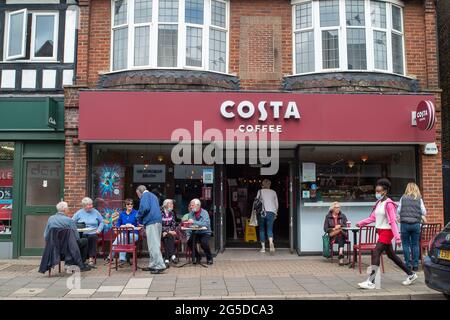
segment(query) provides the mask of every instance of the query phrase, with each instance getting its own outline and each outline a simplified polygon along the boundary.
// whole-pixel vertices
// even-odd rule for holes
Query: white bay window
[[[227,0],[112,0],[112,34],[111,71],[117,71],[136,68],[183,68],[199,70],[206,70],[226,73],[228,69],[227,58],[228,54],[229,4]]]
[[[294,58],[294,74],[334,71],[372,71],[405,74],[404,60],[403,3],[399,0],[292,0],[293,8],[293,36]]]

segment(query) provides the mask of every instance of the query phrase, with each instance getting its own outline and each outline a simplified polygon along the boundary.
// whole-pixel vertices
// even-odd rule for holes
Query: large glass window
[[[171,159],[172,145],[94,145],[92,149],[91,192],[96,207],[107,220],[116,212],[124,210],[123,201],[128,198],[134,199],[135,208],[139,209],[139,200],[135,191],[139,185],[145,185],[147,189],[157,195],[161,204],[166,199],[175,199],[175,205],[174,212],[179,220],[187,213],[190,200],[197,198],[201,200],[203,208],[210,213],[211,226],[214,231],[214,180],[214,167],[203,164],[174,164]]]
[[[143,67],[164,68],[195,68],[226,73],[227,69],[228,31],[228,0],[112,0],[113,13],[112,26],[112,55],[111,70],[116,71]]]
[[[331,70],[342,71],[350,70],[367,71],[380,71],[401,74],[405,74],[404,57],[403,11],[401,6],[401,1],[352,0],[291,0],[294,6],[293,19],[295,57],[294,61],[295,73],[299,74]]]
[[[400,199],[408,182],[416,182],[415,147],[403,146],[382,146],[378,147],[374,146],[367,147],[359,146],[306,146],[300,148],[300,159],[302,166],[302,200],[306,203],[326,203],[335,201],[346,202],[374,202],[375,187],[376,181],[380,178],[387,178],[391,183],[390,197],[395,201]]]
[[[16,11],[6,12],[6,30],[5,34],[7,34],[6,40],[5,60],[27,59],[38,60],[56,60],[57,50],[58,24],[58,17],[60,15],[56,12],[44,12],[40,11],[32,12],[25,9]],[[31,32],[28,31],[29,27]]]
[[[0,142],[0,235],[5,234],[11,234],[12,219],[13,197],[13,183],[14,173],[13,169],[14,153],[14,143],[10,142]]]

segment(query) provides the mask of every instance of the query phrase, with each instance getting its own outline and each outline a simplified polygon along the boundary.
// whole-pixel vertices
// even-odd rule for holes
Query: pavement
[[[108,299],[195,300],[212,299],[216,300],[229,299],[327,299],[335,300],[392,299],[412,300],[419,299],[446,299],[442,294],[425,286],[423,271],[418,272],[419,279],[411,286],[403,286],[401,282],[407,277],[389,259],[385,259],[385,273],[381,275],[381,289],[368,291],[357,288],[357,283],[365,280],[367,276],[364,272],[370,261],[370,256],[363,256],[363,274],[359,274],[358,269],[351,269],[346,266],[339,266],[335,258],[333,262],[322,257],[312,256],[299,256],[281,248],[272,256],[267,253],[260,253],[254,249],[228,249],[216,257],[213,265],[207,268],[197,265],[190,265],[180,268],[171,267],[162,274],[154,275],[139,269],[134,277],[130,266],[111,271],[111,276],[108,276],[108,269],[100,257],[97,262],[97,269],[79,274],[65,273],[58,273],[58,268],[53,269],[51,277],[38,273],[40,258],[23,258],[11,260],[0,260],[0,299]],[[138,259],[138,266],[142,267],[148,265],[148,258]],[[181,258],[180,264],[185,263],[184,258]]]

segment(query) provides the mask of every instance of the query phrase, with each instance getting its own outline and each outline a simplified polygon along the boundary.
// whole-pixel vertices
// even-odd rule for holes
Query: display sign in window
[[[0,235],[5,234],[11,234],[12,217],[13,199],[13,169],[14,147],[14,143],[10,142],[0,142]]]

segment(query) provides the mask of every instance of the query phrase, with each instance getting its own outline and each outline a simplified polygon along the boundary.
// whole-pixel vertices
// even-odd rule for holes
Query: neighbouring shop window
[[[314,202],[331,202],[335,201],[346,202],[375,202],[375,182],[380,178],[387,178],[392,184],[390,195],[393,200],[399,200],[405,189],[408,182],[416,182],[416,155],[414,147],[404,146],[370,146],[366,147],[360,146],[305,146],[300,148],[301,173],[301,195],[303,203]]]
[[[147,189],[157,195],[161,206],[165,199],[175,199],[175,212],[180,220],[188,211],[188,203],[194,198],[199,198],[202,203],[202,207],[210,213],[211,226],[214,230],[213,198],[214,178],[214,167],[200,164],[173,164],[171,160],[172,145],[93,145],[92,150],[91,189],[95,206],[104,217],[106,223],[110,228],[117,213],[123,210],[123,201],[128,198],[134,199],[135,209],[139,208],[139,200],[136,194],[136,188],[140,185],[145,185]]]
[[[12,218],[13,202],[13,179],[14,175],[13,172],[14,150],[14,142],[0,142],[0,235],[5,234],[11,235]]]
[[[25,9],[14,11],[6,12],[6,30],[5,34],[7,35],[6,40],[5,60],[14,60],[18,59],[35,60],[49,60],[53,61],[57,59],[58,20],[59,14],[55,11],[29,11]]]
[[[395,0],[379,1],[369,0],[291,0],[294,6],[293,15],[294,26],[295,58],[294,65],[296,74],[333,70],[338,71],[356,70],[361,71],[378,71],[394,73],[404,75],[404,58],[403,10],[401,6],[402,2]]]
[[[159,68],[192,68],[227,73],[228,16],[229,1],[225,0],[112,0],[112,23],[112,71],[146,67]]]

